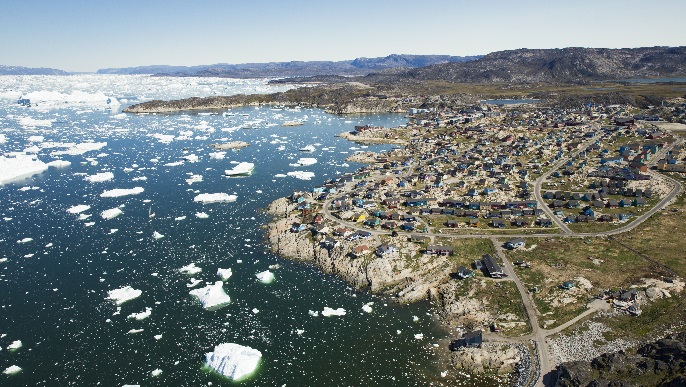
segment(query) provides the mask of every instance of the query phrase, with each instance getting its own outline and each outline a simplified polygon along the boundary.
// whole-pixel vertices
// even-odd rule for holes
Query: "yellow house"
[[[362,223],[360,222],[364,222],[366,220],[367,216],[366,214],[360,214],[356,221]]]

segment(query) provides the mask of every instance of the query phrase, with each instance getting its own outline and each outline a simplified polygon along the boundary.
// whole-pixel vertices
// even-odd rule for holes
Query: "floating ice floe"
[[[105,172],[101,173],[97,173],[97,174],[84,177],[84,180],[93,183],[105,182],[114,179],[114,174],[111,172]]]
[[[315,158],[300,158],[296,163],[292,164],[289,165],[294,166],[307,166],[312,165],[317,163],[317,159]]]
[[[192,183],[202,182],[203,180],[203,176],[201,175],[191,174],[190,178],[186,179],[185,181],[190,185],[194,184]]]
[[[186,219],[188,217],[184,216],[178,216],[180,217],[175,217],[174,220],[177,221],[181,221]]]
[[[146,307],[145,311],[138,313],[133,313],[126,317],[129,319],[142,320],[143,320],[151,316],[152,308],[148,307]]]
[[[156,377],[162,374],[163,371],[160,369],[156,369],[152,371],[151,370],[151,375],[152,377]]]
[[[182,161],[178,161],[176,162],[172,162],[164,164],[164,166],[180,166],[184,164],[184,162]]]
[[[206,353],[206,365],[222,375],[229,378],[234,381],[238,381],[250,375],[257,369],[262,355],[260,351],[249,347],[233,343],[223,343],[216,346],[213,352]]]
[[[424,336],[424,335],[420,333],[421,334],[415,334],[414,337],[416,340],[422,340]]]
[[[219,152],[213,152],[209,154],[210,158],[212,159],[216,159],[220,160],[225,158],[226,154],[226,152],[221,151]]]
[[[342,316],[346,314],[346,310],[344,308],[340,308],[334,309],[328,307],[324,307],[324,309],[321,313],[321,315],[326,317],[333,316]]]
[[[48,165],[33,156],[20,153],[18,153],[11,157],[0,156],[0,184],[14,180],[32,176],[43,172],[48,169]]]
[[[104,197],[118,197],[132,195],[136,195],[141,193],[144,192],[144,188],[140,187],[133,187],[135,188],[127,189],[114,189],[105,191],[99,196]]]
[[[230,195],[226,193],[206,193],[204,194],[199,194],[194,198],[194,202],[199,202],[204,204],[220,202],[233,202],[237,200],[237,195]]]
[[[247,176],[251,175],[255,165],[253,163],[245,162],[241,162],[234,167],[230,170],[225,170],[225,174],[228,176]]]
[[[274,275],[271,271],[267,270],[256,274],[257,279],[261,282],[267,284],[271,283],[275,280],[275,276]]]
[[[165,237],[164,235],[156,231],[154,231],[153,234],[153,238],[156,239],[160,239]]]
[[[191,263],[191,264],[185,266],[177,270],[181,273],[189,275],[193,275],[201,272],[203,268],[197,267],[195,263]]]
[[[7,139],[5,135],[6,134],[0,134],[0,144],[6,143]]]
[[[191,163],[194,163],[199,161],[199,157],[198,156],[194,154],[190,154],[190,155],[183,156],[183,160],[184,159]]]
[[[27,237],[17,241],[18,244],[22,244],[27,243],[33,241],[33,238]]]
[[[22,368],[16,365],[12,365],[4,370],[3,373],[7,375],[16,374],[22,371]]]
[[[197,286],[201,283],[202,283],[202,280],[197,279],[193,278],[190,278],[190,283],[186,285],[188,289],[189,288],[193,288]]]
[[[120,305],[126,302],[134,299],[138,297],[142,294],[142,291],[135,289],[130,286],[126,286],[121,288],[109,291],[108,294],[108,299],[112,300],[116,305]]]
[[[112,219],[122,214],[123,212],[121,209],[117,208],[113,208],[111,209],[105,210],[100,213],[101,217],[106,220]]]
[[[374,302],[370,302],[366,304],[365,303],[362,307],[362,310],[367,313],[372,313],[373,309],[372,308],[372,304],[373,306]]]
[[[144,329],[132,329],[128,331],[127,334],[135,334],[140,333],[144,331]]]
[[[203,212],[199,212],[194,215],[198,218],[203,219],[209,218],[209,215],[207,213]]]
[[[232,270],[231,268],[223,269],[219,268],[217,272],[217,275],[224,280],[228,280],[232,275]]]
[[[310,180],[316,175],[312,172],[304,171],[294,171],[286,173],[289,176],[294,177],[301,180]]]
[[[63,151],[58,151],[52,152],[52,155],[81,155],[90,151],[93,151],[101,149],[106,146],[107,146],[107,142],[87,142],[85,143],[81,143],[73,145],[67,149]]]
[[[52,125],[52,121],[50,120],[45,120],[35,119],[31,117],[25,116],[26,117],[21,117],[18,121],[19,125],[26,127],[51,127]]]
[[[149,134],[148,136],[154,137],[154,138],[158,139],[159,142],[167,144],[171,143],[174,139],[175,137],[174,135],[158,134]]]
[[[21,348],[23,345],[21,341],[22,340],[16,340],[10,344],[7,348],[8,350],[15,351]]]
[[[37,142],[39,143],[44,141],[45,137],[41,135],[32,135],[34,136],[29,136],[27,140],[29,142]]]
[[[230,303],[231,301],[230,297],[223,291],[223,281],[216,281],[214,285],[208,285],[202,288],[191,290],[189,294],[198,298],[198,299],[205,309],[213,309]]]
[[[51,161],[46,164],[50,167],[59,168],[67,167],[71,165],[71,163],[70,161],[62,160],[55,160]]]

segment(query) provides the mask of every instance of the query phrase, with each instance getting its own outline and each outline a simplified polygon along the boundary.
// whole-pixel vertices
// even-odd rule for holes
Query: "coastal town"
[[[339,136],[358,143],[395,143],[393,150],[379,154],[361,151],[350,156],[347,161],[363,163],[361,168],[271,203],[268,211],[275,216],[269,227],[269,241],[272,251],[295,260],[310,262],[328,273],[336,274],[357,288],[393,297],[400,304],[429,299],[451,338],[444,344],[452,365],[467,372],[509,374],[516,385],[541,385],[561,363],[589,359],[604,353],[626,349],[639,343],[631,333],[613,329],[616,336],[608,335],[614,321],[640,318],[643,312],[683,291],[684,281],[668,263],[637,250],[632,230],[646,226],[648,219],[678,217],[686,208],[680,198],[686,157],[681,134],[686,126],[667,122],[652,110],[617,104],[585,104],[573,109],[546,107],[536,101],[513,104],[491,104],[486,102],[467,106],[412,108],[407,111],[407,125],[395,128],[357,126]],[[683,100],[670,101],[675,117],[683,110]],[[666,333],[663,328],[648,334],[658,338]],[[635,238],[651,239],[641,230]],[[682,321],[666,322],[676,328]]]

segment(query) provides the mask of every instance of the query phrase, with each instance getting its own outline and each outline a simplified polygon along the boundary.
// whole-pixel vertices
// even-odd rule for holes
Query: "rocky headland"
[[[686,333],[682,332],[668,336],[649,344],[640,347],[634,352],[629,350],[603,354],[587,362],[581,361],[564,363],[558,367],[559,377],[556,385],[560,387],[583,386],[634,386],[638,385],[649,386],[686,386]]]

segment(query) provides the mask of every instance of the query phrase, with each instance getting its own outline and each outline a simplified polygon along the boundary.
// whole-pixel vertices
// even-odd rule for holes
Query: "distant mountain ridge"
[[[34,68],[18,66],[12,66],[0,65],[0,75],[69,75],[69,73],[65,71],[57,69],[49,68]]]
[[[572,47],[560,49],[522,49],[494,52],[477,59],[461,63],[446,63],[427,66],[390,74],[382,72],[368,76],[369,80],[388,81],[414,80],[419,81],[435,80],[462,83],[525,83],[548,82],[571,83],[606,80],[618,80],[632,78],[671,77],[686,76],[686,47],[650,47],[623,49],[589,48]]]
[[[366,75],[374,71],[401,68],[411,68],[441,63],[448,63],[463,62],[476,59],[481,56],[417,55],[402,55],[395,54],[384,57],[374,58],[361,58],[345,61],[302,61],[236,64],[220,64],[193,66],[177,66],[157,65],[122,68],[109,68],[97,70],[97,74],[146,74],[180,76],[209,76],[242,78],[263,77],[306,77],[324,75],[336,75],[359,76]]]

